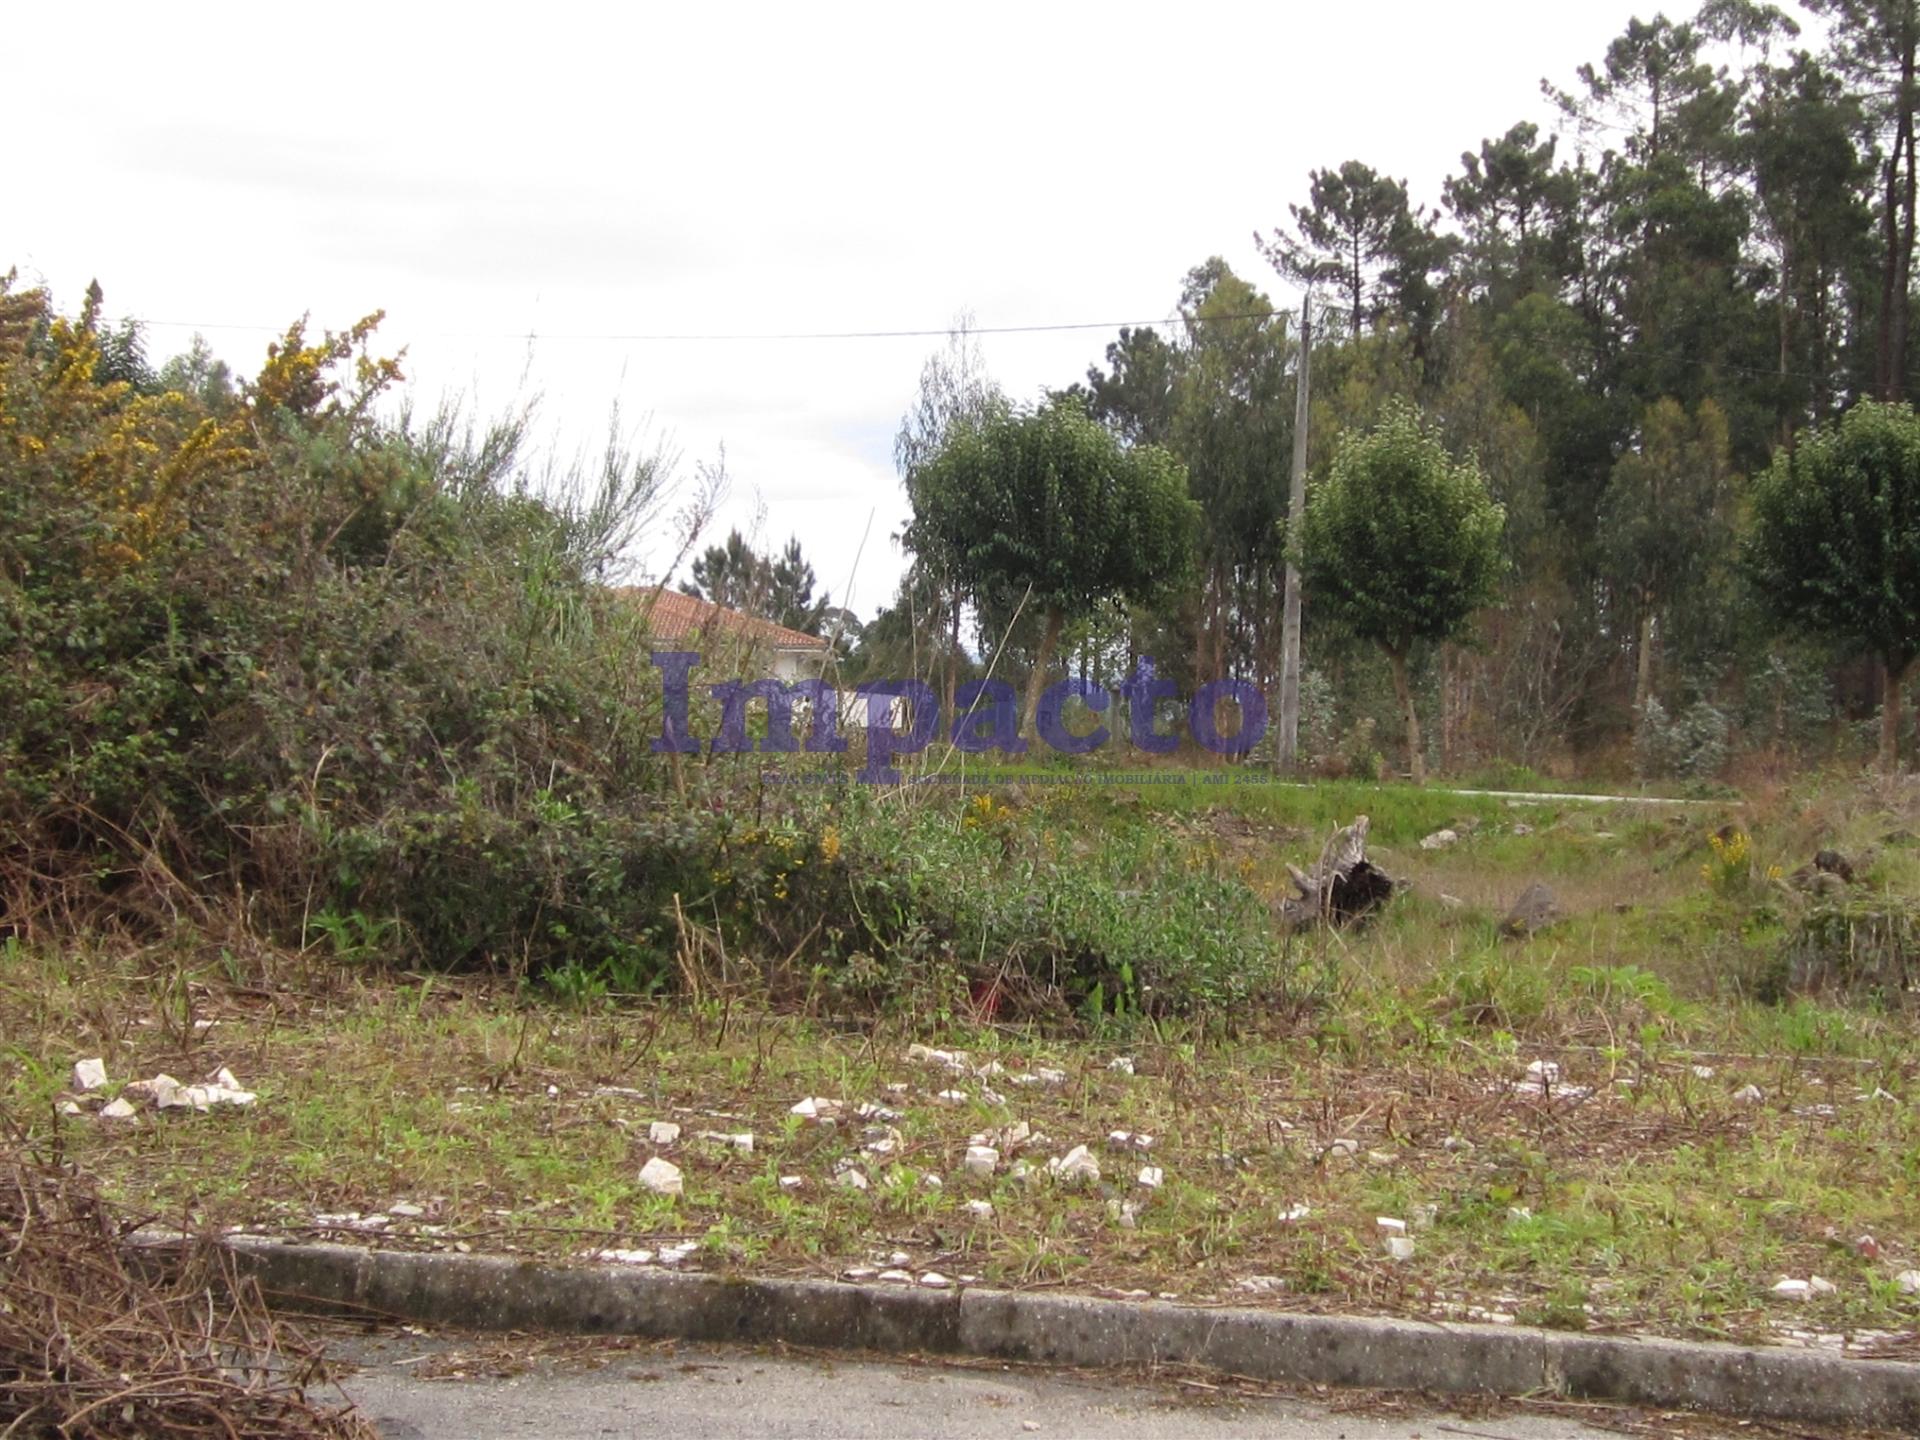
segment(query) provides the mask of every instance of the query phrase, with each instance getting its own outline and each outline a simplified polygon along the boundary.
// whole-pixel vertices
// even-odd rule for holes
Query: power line
[[[1172,327],[1190,324],[1272,319],[1287,316],[1291,311],[1271,309],[1215,315],[1196,315],[1143,319],[993,326],[944,326],[936,328],[785,332],[641,333],[424,332],[434,338],[539,342],[682,343],[758,343],[940,338],[955,334],[978,335],[1023,334]],[[184,321],[125,316],[120,318],[148,328],[170,328],[198,331],[245,331],[283,335],[286,326]]]

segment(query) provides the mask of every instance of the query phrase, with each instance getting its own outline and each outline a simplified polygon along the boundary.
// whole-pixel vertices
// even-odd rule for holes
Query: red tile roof
[[[665,588],[628,587],[616,592],[644,607],[652,606],[647,625],[657,639],[674,643],[696,638],[716,630],[784,650],[826,651],[828,644],[826,640]]]

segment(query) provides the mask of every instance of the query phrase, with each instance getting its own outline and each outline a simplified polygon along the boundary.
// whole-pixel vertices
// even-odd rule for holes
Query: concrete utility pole
[[[1308,445],[1311,333],[1310,296],[1302,304],[1297,371],[1297,393],[1288,524],[1289,557],[1285,570],[1280,717],[1278,760],[1282,767],[1291,769],[1297,765],[1301,670],[1301,579],[1290,548],[1298,537],[1304,512]]]

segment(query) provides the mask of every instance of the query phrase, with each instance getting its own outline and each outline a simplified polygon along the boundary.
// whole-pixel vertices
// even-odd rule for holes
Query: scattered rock
[[[1435,852],[1449,849],[1458,844],[1461,837],[1458,832],[1450,828],[1444,828],[1425,837],[1420,843],[1420,848],[1424,851]]]
[[[426,1211],[423,1207],[413,1203],[404,1201],[395,1203],[389,1207],[388,1213],[397,1219],[418,1219],[424,1217]]]
[[[795,1175],[779,1176],[778,1184],[782,1191],[793,1192],[804,1188],[805,1182],[803,1177]]]
[[[258,1097],[242,1089],[230,1069],[222,1068],[205,1082],[197,1085],[185,1085],[165,1072],[145,1081],[137,1081],[125,1087],[121,1098],[146,1103],[159,1110],[183,1109],[203,1113],[216,1106],[227,1105],[244,1108],[253,1105]]]
[[[1433,1204],[1423,1204],[1412,1208],[1409,1214],[1409,1222],[1412,1229],[1419,1231],[1430,1230],[1437,1223],[1438,1207]]]
[[[947,1277],[937,1272],[926,1272],[920,1276],[918,1284],[923,1288],[934,1289],[945,1289],[950,1287],[952,1283]]]
[[[862,1192],[869,1191],[870,1183],[866,1175],[857,1168],[850,1168],[841,1171],[836,1175],[834,1183],[839,1186]]]
[[[118,1098],[106,1105],[99,1113],[101,1119],[116,1121],[136,1121],[137,1116],[134,1106],[124,1098]]]
[[[1550,887],[1542,883],[1535,883],[1525,890],[1500,925],[1500,934],[1507,939],[1525,939],[1550,927],[1560,918],[1557,896]]]
[[[1162,1168],[1150,1165],[1142,1168],[1137,1177],[1137,1183],[1143,1188],[1152,1190],[1160,1188],[1164,1182],[1164,1172]]]
[[[1700,1064],[1691,1065],[1691,1074],[1696,1079],[1707,1081],[1714,1079],[1717,1073],[1714,1067]]]
[[[1409,1228],[1406,1221],[1398,1218],[1386,1217],[1377,1217],[1377,1226],[1384,1232],[1391,1234],[1405,1234]]]
[[[1755,1105],[1763,1103],[1765,1098],[1764,1093],[1756,1085],[1749,1084],[1733,1094],[1732,1098],[1735,1103],[1746,1105]]]
[[[77,1093],[87,1093],[104,1087],[107,1083],[107,1074],[103,1058],[90,1058],[77,1061],[72,1068],[70,1086]]]
[[[940,1176],[930,1173],[924,1173],[921,1178],[923,1188],[935,1191],[944,1190],[944,1182]]]
[[[968,1173],[983,1178],[992,1177],[999,1163],[1000,1153],[995,1147],[976,1145],[968,1148],[963,1165]]]
[[[1920,1296],[1920,1270],[1909,1270],[1896,1277],[1895,1284],[1901,1294],[1909,1296]]]
[[[1525,837],[1533,835],[1536,829],[1532,826],[1524,823],[1514,824],[1510,832],[1517,837]]]
[[[1546,1092],[1559,1082],[1562,1072],[1560,1065],[1551,1061],[1535,1060],[1527,1068],[1527,1088]]]
[[[653,1121],[649,1127],[649,1142],[656,1147],[670,1146],[678,1141],[682,1132],[682,1127],[676,1123],[660,1121]]]
[[[1296,1204],[1285,1208],[1280,1211],[1277,1218],[1280,1223],[1287,1224],[1299,1223],[1309,1218],[1311,1214],[1310,1207],[1304,1204]]]
[[[945,1105],[956,1106],[966,1104],[970,1097],[966,1091],[950,1089],[941,1091],[934,1097],[937,1102]]]
[[[968,1057],[965,1053],[932,1048],[919,1044],[913,1044],[908,1048],[907,1057],[910,1062],[927,1064],[955,1073],[966,1074],[970,1068]]]
[[[59,1113],[66,1117],[78,1117],[86,1114],[80,1105],[71,1100],[66,1100],[59,1105]]]
[[[1136,1074],[1136,1062],[1134,1057],[1128,1056],[1120,1056],[1111,1060],[1107,1067],[1109,1071],[1131,1076]]]
[[[682,1173],[678,1166],[657,1156],[648,1160],[639,1173],[638,1179],[641,1186],[655,1194],[677,1196],[683,1194],[684,1186]]]
[[[1448,1136],[1442,1142],[1442,1149],[1448,1153],[1463,1154],[1472,1154],[1476,1148],[1472,1142],[1458,1136]]]
[[[1109,1217],[1120,1229],[1130,1231],[1137,1229],[1138,1207],[1135,1202],[1115,1199],[1107,1201],[1107,1210]]]
[[[660,1249],[657,1259],[662,1266],[676,1267],[695,1254],[699,1246],[693,1242],[680,1242]]]
[[[1327,1148],[1327,1155],[1335,1158],[1350,1159],[1354,1158],[1359,1152],[1358,1141],[1344,1137],[1333,1140]]]
[[[819,1122],[829,1122],[837,1118],[844,1108],[842,1102],[828,1098],[810,1097],[801,1100],[791,1108],[789,1113],[808,1121]],[[874,1107],[862,1106],[863,1112]]]
[[[1369,1163],[1380,1168],[1390,1167],[1398,1163],[1399,1156],[1392,1152],[1375,1150],[1368,1152],[1367,1158]]]
[[[1055,1068],[1041,1067],[1033,1071],[1017,1074],[1011,1077],[1013,1084],[1022,1086],[1039,1085],[1054,1087],[1064,1084],[1067,1079],[1066,1072]]]
[[[1784,1278],[1772,1287],[1772,1294],[1778,1298],[1792,1300],[1805,1300],[1812,1295],[1812,1287],[1809,1281],[1789,1278]]]
[[[857,1107],[855,1114],[861,1119],[883,1122],[897,1122],[903,1118],[901,1112],[872,1103],[863,1103]]]
[[[1064,1156],[1048,1161],[1048,1171],[1058,1182],[1070,1184],[1082,1183],[1095,1184],[1099,1182],[1101,1174],[1098,1162],[1085,1144],[1075,1147]]]
[[[1416,1242],[1411,1238],[1402,1234],[1388,1237],[1386,1247],[1389,1258],[1397,1262],[1405,1262],[1413,1259],[1416,1252]]]
[[[645,1249],[604,1249],[597,1252],[594,1258],[604,1262],[641,1266],[653,1264],[655,1257],[653,1252]]]
[[[1283,1292],[1288,1288],[1285,1279],[1269,1275],[1255,1275],[1244,1277],[1236,1282],[1235,1289],[1258,1294]]]
[[[1108,1145],[1112,1148],[1120,1150],[1132,1150],[1142,1152],[1151,1151],[1156,1141],[1152,1135],[1117,1130],[1109,1134],[1107,1138]]]
[[[751,1132],[734,1133],[712,1132],[703,1132],[698,1136],[701,1140],[731,1148],[746,1154],[752,1154],[754,1150],[754,1137]]]
[[[994,1208],[991,1202],[985,1200],[975,1199],[967,1202],[966,1207],[967,1211],[977,1219],[988,1219],[994,1216]]]
[[[1832,1295],[1837,1293],[1838,1288],[1834,1283],[1814,1274],[1810,1279],[1809,1283],[1811,1291],[1814,1295]]]
[[[909,1272],[897,1269],[890,1269],[880,1273],[877,1278],[883,1283],[909,1285],[914,1284],[914,1276]]]
[[[842,1278],[857,1282],[876,1278],[880,1272],[874,1267],[853,1267],[842,1272]]]
[[[1441,893],[1437,897],[1441,905],[1447,909],[1456,911],[1465,909],[1465,901],[1451,894]]]

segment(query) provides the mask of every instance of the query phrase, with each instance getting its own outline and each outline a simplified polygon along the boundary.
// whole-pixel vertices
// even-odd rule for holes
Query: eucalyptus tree
[[[1875,393],[1883,400],[1901,399],[1909,392],[1906,378],[1915,239],[1917,180],[1916,113],[1920,111],[1920,0],[1804,0],[1808,7],[1828,19],[1833,65],[1850,81],[1866,106],[1877,133],[1890,138],[1879,155],[1880,290],[1876,330]]]
[[[1617,462],[1600,514],[1603,571],[1613,591],[1638,622],[1635,715],[1644,717],[1654,696],[1658,639],[1667,615],[1690,594],[1699,592],[1725,562],[1731,547],[1732,470],[1727,417],[1713,400],[1702,401],[1692,413],[1668,397],[1648,408],[1633,445]]]
[[[918,510],[923,473],[955,431],[1006,409],[1006,399],[990,375],[971,316],[961,316],[949,333],[946,346],[925,361],[914,401],[902,419],[894,444],[894,458],[911,502]],[[943,651],[943,702],[948,712],[953,709],[963,654],[961,639],[963,615],[970,600],[954,555],[942,547],[937,537],[923,533],[911,546],[914,565],[922,574],[911,588],[928,590],[929,619],[937,618],[944,635],[938,647]]]

